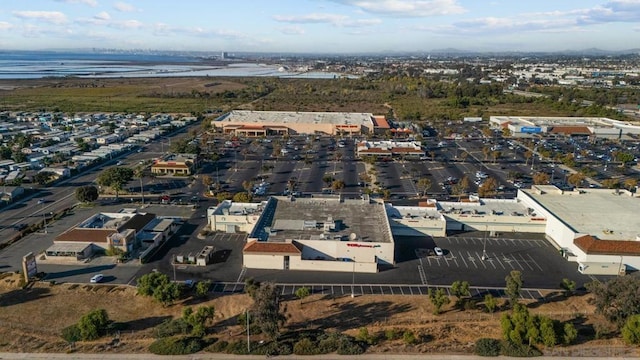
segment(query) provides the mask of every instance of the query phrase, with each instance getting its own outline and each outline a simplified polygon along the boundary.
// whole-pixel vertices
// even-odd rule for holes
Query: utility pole
[[[246,313],[246,319],[247,337],[247,350],[250,355],[251,350],[250,349],[250,330],[249,311],[247,308]]]
[[[47,229],[46,216],[46,212],[45,214],[44,208],[45,200],[43,199],[39,199],[38,202],[38,204],[42,205],[42,210],[43,218],[44,234],[47,234]]]

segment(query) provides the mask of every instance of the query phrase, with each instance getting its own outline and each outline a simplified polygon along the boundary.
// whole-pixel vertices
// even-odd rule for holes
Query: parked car
[[[21,224],[17,224],[13,225],[13,228],[17,231],[21,231],[28,227],[28,225],[23,223],[19,223]]]
[[[96,274],[90,279],[90,283],[99,283],[104,279],[104,275],[102,274]]]
[[[434,250],[435,255],[438,256],[443,256],[443,250],[439,247],[435,247]]]

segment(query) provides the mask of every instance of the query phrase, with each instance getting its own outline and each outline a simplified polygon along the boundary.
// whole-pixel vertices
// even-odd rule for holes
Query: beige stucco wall
[[[372,273],[376,273],[378,268],[376,263],[370,262],[362,263],[364,262],[353,262],[324,260],[303,260],[299,258],[292,258],[290,260],[290,269],[295,270],[327,271],[344,272]]]
[[[327,256],[331,258],[355,258],[357,262],[376,262],[376,256],[379,260],[378,263],[394,264],[394,243],[381,243],[349,241],[319,240],[296,240],[304,246],[303,251],[303,258],[312,260],[319,256]],[[349,244],[354,245],[358,246],[349,246]]]
[[[243,260],[244,266],[248,268],[263,269],[275,269],[279,270],[284,269],[284,255],[268,254],[248,254],[244,253],[243,256]]]
[[[250,233],[257,222],[259,218],[260,214],[248,214],[246,215],[212,215],[210,218],[210,222],[212,230],[226,232],[227,225],[236,225],[237,231],[242,232]]]

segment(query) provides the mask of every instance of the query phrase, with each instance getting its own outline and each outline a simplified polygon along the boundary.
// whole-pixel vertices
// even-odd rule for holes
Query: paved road
[[[20,360],[25,359],[59,359],[98,360],[121,359],[166,359],[169,357],[149,354],[77,354],[73,353],[69,354],[55,353],[0,353],[0,359]],[[473,355],[425,354],[372,354],[368,353],[364,355],[346,356],[332,354],[324,355],[304,356],[304,359],[315,359],[328,360],[332,359],[341,360],[349,360],[353,359],[360,360],[364,359],[385,360],[433,360],[437,359],[460,360],[482,360],[487,358]],[[248,360],[265,359],[264,355],[239,355],[199,353],[197,354],[178,356],[171,356],[170,359],[187,360],[228,359],[239,359]],[[571,360],[576,357],[553,356],[542,356],[535,359],[556,360]],[[300,359],[299,355],[290,355],[286,356],[274,356],[269,358],[276,359]],[[589,360],[602,360],[611,359],[611,357],[580,357],[580,359]],[[636,359],[636,357],[616,357],[616,359],[623,360],[627,360]],[[522,358],[508,357],[501,356],[500,359],[520,359]]]

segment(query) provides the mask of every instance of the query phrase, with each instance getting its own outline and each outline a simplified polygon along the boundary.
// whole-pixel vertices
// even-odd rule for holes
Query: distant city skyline
[[[472,51],[555,51],[588,49],[619,50],[638,48],[640,44],[631,40],[640,37],[640,0],[525,1],[521,0],[366,0],[188,0],[184,1],[154,0],[117,1],[113,0],[30,0],[7,2],[0,6],[0,48],[4,50],[25,50],[102,48],[195,51],[311,53],[414,52],[450,48]]]

